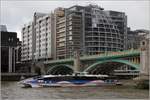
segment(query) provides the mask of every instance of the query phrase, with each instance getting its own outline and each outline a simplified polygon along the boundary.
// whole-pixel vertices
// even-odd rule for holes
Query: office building
[[[96,5],[92,5],[82,6],[74,5],[74,6],[67,8],[62,8],[60,7],[55,9],[53,13],[48,14],[40,13],[35,13],[33,18],[33,22],[30,26],[32,27],[32,30],[28,31],[27,32],[27,33],[31,31],[32,37],[33,38],[29,40],[33,42],[30,45],[31,49],[32,47],[32,57],[29,56],[30,52],[28,52],[26,56],[23,57],[28,57],[28,61],[30,58],[34,58],[38,60],[62,59],[73,57],[76,50],[80,51],[81,55],[91,55],[98,54],[111,51],[120,51],[126,49],[127,29],[127,17],[124,12],[111,11],[107,11],[100,7]],[[24,39],[26,38],[25,36]]]
[[[35,49],[34,55],[36,60],[42,61],[49,60],[53,58],[54,54],[53,52],[54,52],[53,44],[54,40],[53,41],[54,27],[54,15],[52,13],[48,14],[38,13],[36,12],[34,15],[34,24],[33,26],[34,28],[36,45],[35,46],[37,47],[34,47]]]
[[[53,43],[54,41],[52,37],[53,37],[54,30],[53,21],[54,23],[54,18],[52,13],[48,14],[43,13],[35,12],[33,18],[33,22],[31,22],[23,27],[22,30],[22,48],[22,61],[32,62],[33,60],[42,61],[49,60],[53,58],[54,54],[54,48],[52,48]]]
[[[17,38],[17,45],[15,49],[16,59],[15,58],[16,62],[17,63],[21,63],[21,51],[22,41],[19,40],[19,38]]]
[[[138,29],[140,30],[134,30],[134,31],[129,28],[128,27],[127,36],[127,49],[139,49],[140,47],[140,42],[145,39],[145,36],[150,33],[149,32],[148,30],[144,30]]]
[[[54,47],[56,51],[55,55],[55,59],[57,56],[57,59],[61,59],[66,58],[66,53],[67,55],[66,48],[66,24],[65,9],[63,8],[59,8],[55,9],[54,13],[55,21],[54,27],[55,25],[54,29],[55,27],[55,31],[54,34],[55,32],[54,40],[55,38],[54,42],[55,41]]]
[[[140,43],[139,36],[137,32],[133,31],[129,28],[128,27],[127,34],[127,49],[138,49],[140,47]]]
[[[125,49],[126,47],[127,27],[127,18],[125,14],[126,13],[121,12],[111,11],[106,11],[102,8],[96,5],[80,6],[75,5],[69,8],[64,8],[61,12],[59,11],[57,12],[61,15],[62,11],[64,13],[63,16],[56,17],[56,19],[60,21],[59,23],[57,20],[56,29],[60,31],[61,32],[56,32],[56,52],[57,50],[56,57],[57,59],[66,58],[72,57],[74,55],[74,51],[78,50],[80,51],[82,55],[89,55],[98,54],[110,51],[120,51]],[[59,35],[61,34],[62,36]],[[62,46],[57,46],[60,45]]]
[[[4,31],[3,28],[0,32],[1,40],[1,72],[15,72],[16,59],[16,55],[20,56],[22,56],[15,53],[15,52],[17,45],[18,40],[17,35],[17,33],[15,32],[8,32],[6,28],[5,29]]]
[[[22,29],[22,33],[21,31],[22,35],[22,48],[21,57],[21,61],[24,61],[22,62],[27,61],[31,61],[33,57],[33,51],[34,53],[33,49],[34,51],[33,47],[35,44],[33,42],[33,38],[35,38],[33,35],[33,22],[29,22],[27,25],[26,23]]]
[[[127,46],[126,40],[127,42],[127,17],[124,12],[113,11],[109,10],[111,11],[106,11],[106,12],[110,18],[111,18],[112,22],[116,24],[118,29],[119,29],[119,31],[120,35],[119,33],[121,40],[120,41],[121,43],[120,44],[121,50],[123,50],[127,49],[126,45]]]

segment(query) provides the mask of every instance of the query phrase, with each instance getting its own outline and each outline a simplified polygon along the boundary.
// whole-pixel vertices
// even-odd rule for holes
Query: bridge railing
[[[124,50],[126,51],[113,52],[106,52],[102,54],[90,55],[86,55],[80,58],[85,58],[90,57],[88,58],[96,57],[100,57],[113,56],[125,55],[130,54],[139,53],[139,50]]]
[[[126,55],[137,54],[141,52],[138,50],[126,50],[124,51],[110,52],[106,52],[102,54],[90,55],[85,55],[79,58],[82,60],[83,59],[90,59],[98,57],[108,57],[121,56]],[[61,63],[65,62],[69,61],[67,62],[72,61],[75,59],[73,58],[67,58],[69,59],[65,59],[55,60],[48,61],[45,63],[55,63],[60,62]]]

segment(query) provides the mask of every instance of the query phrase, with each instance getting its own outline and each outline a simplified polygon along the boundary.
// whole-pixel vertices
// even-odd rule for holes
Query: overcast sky
[[[14,31],[18,33],[18,36],[21,40],[21,29],[23,25],[31,21],[32,21],[33,13],[36,12],[43,12],[48,13],[54,10],[55,8],[60,7],[69,7],[73,5],[81,5],[96,4],[102,7],[106,10],[112,10],[125,12],[128,18],[128,26],[131,27],[132,30],[139,29],[150,29],[150,4],[149,0],[143,1],[141,0],[140,2],[139,0],[135,1],[95,1],[89,0],[91,1],[77,0],[72,1],[66,0],[67,1],[60,0],[58,1],[1,1],[1,24],[6,25],[8,31]]]

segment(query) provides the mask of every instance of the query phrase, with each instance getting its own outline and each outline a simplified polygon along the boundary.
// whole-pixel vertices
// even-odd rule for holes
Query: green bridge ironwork
[[[87,71],[96,66],[103,63],[112,62],[116,62],[125,64],[130,66],[136,69],[137,70],[139,70],[139,67],[140,63],[139,62],[135,63],[132,61],[125,59],[123,58],[134,57],[132,58],[137,57],[141,58],[140,57],[140,50],[125,50],[127,51],[111,52],[107,52],[103,54],[92,55],[88,55],[82,56],[80,57],[80,61],[83,62],[94,61],[94,62],[85,68],[84,67],[83,71]],[[44,64],[48,66],[47,70],[49,71],[55,68],[56,67],[63,66],[68,67],[68,68],[73,70],[73,66],[74,58],[67,58],[69,59],[53,60],[49,61],[45,61]]]

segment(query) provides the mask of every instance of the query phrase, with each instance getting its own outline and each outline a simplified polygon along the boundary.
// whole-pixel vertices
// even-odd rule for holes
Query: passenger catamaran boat
[[[99,86],[109,84],[115,84],[119,81],[113,80],[109,80],[111,79],[107,76],[109,75],[93,75],[81,74],[81,73],[79,74],[75,73],[77,74],[69,75],[44,75],[38,76],[31,78],[26,79],[19,82],[19,84],[20,84],[24,87],[62,87],[77,86]]]

